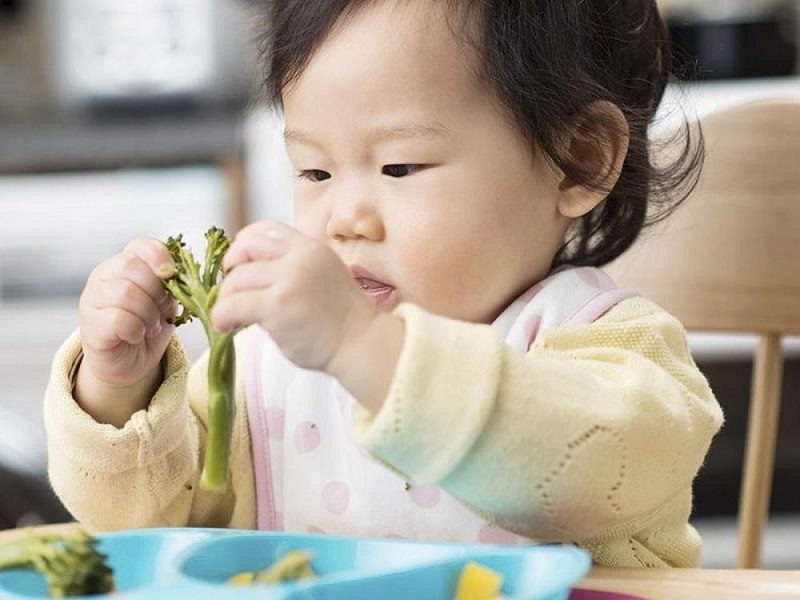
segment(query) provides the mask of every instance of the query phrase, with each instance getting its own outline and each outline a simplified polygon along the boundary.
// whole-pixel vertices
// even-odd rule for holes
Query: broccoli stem
[[[208,398],[209,424],[207,436],[206,453],[200,480],[200,485],[203,490],[221,492],[225,491],[228,477],[228,464],[235,411],[234,393],[235,373],[235,348],[232,334],[213,334],[209,339]]]

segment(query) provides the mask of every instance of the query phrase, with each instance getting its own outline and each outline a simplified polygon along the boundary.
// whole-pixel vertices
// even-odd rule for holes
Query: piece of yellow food
[[[313,557],[311,552],[300,550],[288,552],[266,569],[255,572],[240,572],[227,579],[227,583],[231,585],[270,584],[275,584],[286,581],[292,581],[316,576],[310,564]]]
[[[500,597],[503,580],[503,575],[489,568],[474,562],[468,562],[461,572],[458,582],[455,600],[494,600]]]
[[[228,584],[233,585],[249,585],[253,583],[255,576],[255,572],[242,572],[234,575],[230,577],[227,581]]]

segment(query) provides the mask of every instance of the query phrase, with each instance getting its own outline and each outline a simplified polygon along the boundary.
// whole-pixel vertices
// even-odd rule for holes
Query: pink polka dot
[[[316,449],[320,443],[320,434],[319,429],[316,424],[309,421],[305,421],[297,425],[294,434],[294,445],[298,453],[302,454],[310,452]]]
[[[494,544],[516,544],[518,540],[516,535],[495,526],[487,525],[482,528],[479,532],[479,540],[481,543]]]
[[[575,272],[583,282],[592,287],[599,288],[600,286],[600,282],[596,272],[592,268],[584,267],[575,270]]]
[[[265,416],[267,424],[268,434],[271,439],[278,441],[282,441],[284,438],[285,416],[285,411],[283,408],[275,407],[267,407],[265,410]]]
[[[324,485],[321,493],[323,505],[330,514],[337,515],[341,515],[346,511],[349,504],[350,496],[350,490],[348,485],[341,481],[332,481]]]
[[[441,492],[439,488],[434,486],[412,486],[408,493],[414,503],[423,508],[431,508],[435,506],[440,502]]]

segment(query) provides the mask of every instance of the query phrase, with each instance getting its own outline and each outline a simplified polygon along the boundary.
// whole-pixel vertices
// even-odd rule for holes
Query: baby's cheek
[[[326,230],[326,226],[327,222],[326,215],[322,206],[314,206],[307,202],[304,202],[300,199],[295,198],[294,228],[302,234],[319,242],[330,245],[331,240]]]

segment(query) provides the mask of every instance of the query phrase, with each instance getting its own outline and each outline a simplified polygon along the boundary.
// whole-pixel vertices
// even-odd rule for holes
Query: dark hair
[[[615,120],[603,110],[593,110],[601,100],[618,106],[629,125],[629,148],[619,178],[602,203],[574,222],[553,263],[602,266],[620,255],[635,241],[644,227],[666,217],[695,187],[704,155],[700,129],[694,134],[688,124],[678,134],[683,147],[665,164],[656,164],[648,132],[671,75],[671,56],[667,29],[653,0],[440,0],[454,9],[453,15],[464,17],[461,21],[450,20],[453,31],[477,53],[480,74],[523,134],[575,183],[594,189],[597,175],[570,155],[563,142],[567,131],[577,131],[591,143],[604,144],[618,127]],[[275,0],[266,18],[267,30],[262,39],[262,53],[267,71],[265,90],[268,102],[280,108],[284,88],[298,78],[337,21],[376,0]]]

